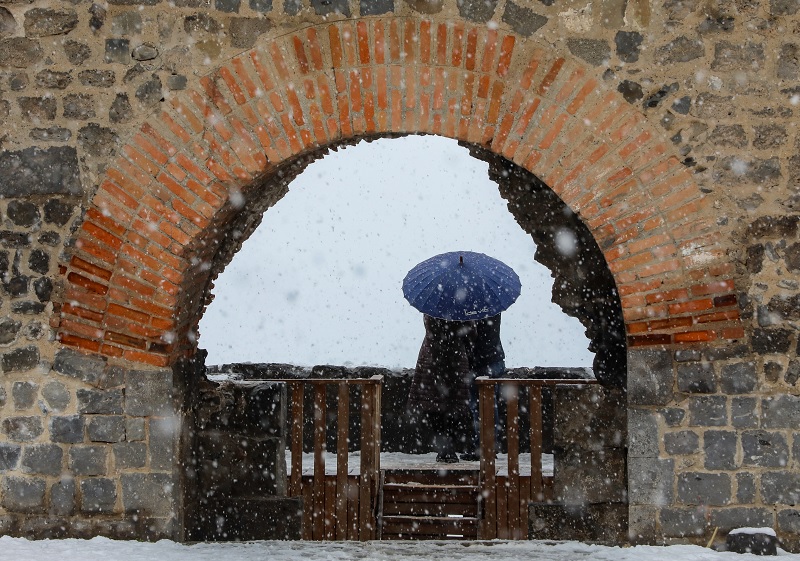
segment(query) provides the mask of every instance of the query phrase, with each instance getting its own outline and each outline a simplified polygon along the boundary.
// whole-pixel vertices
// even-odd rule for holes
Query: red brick
[[[245,104],[247,100],[241,87],[240,87],[230,69],[223,65],[219,70],[219,74],[222,78],[231,93],[235,102],[239,105]]]
[[[716,312],[700,315],[693,318],[695,323],[703,323],[718,322],[739,320],[740,316],[738,309],[731,310],[720,312]]]
[[[385,33],[382,20],[376,20],[374,23],[374,55],[376,64],[385,65],[385,54],[386,50]]]
[[[721,338],[730,340],[735,339],[742,339],[745,335],[744,328],[740,326],[735,327],[726,328],[721,331]]]
[[[738,297],[734,294],[727,294],[729,295],[718,296],[713,298],[714,307],[722,307],[735,306],[738,302]]]
[[[470,28],[467,33],[466,49],[465,54],[465,68],[470,71],[474,71],[476,67],[478,29],[474,28]]]
[[[147,352],[143,352],[131,350],[125,350],[123,354],[124,358],[133,362],[149,364],[160,367],[165,367],[169,365],[169,359],[166,355]]]
[[[510,67],[512,57],[515,43],[515,36],[511,35],[506,35],[503,40],[501,47],[500,54],[496,70],[497,75],[501,77],[506,76]]]
[[[420,32],[419,36],[420,48],[420,61],[425,64],[430,64],[431,48],[431,22],[428,20],[422,20],[420,23]]]
[[[723,294],[731,292],[736,288],[732,280],[720,280],[691,287],[692,294],[696,296],[701,296],[715,294]]]
[[[451,63],[453,67],[458,68],[462,66],[464,53],[464,36],[465,28],[463,23],[458,22],[453,25],[452,40],[452,50]],[[439,31],[439,50],[446,55],[447,43],[446,29],[445,24],[440,24]],[[444,66],[445,62],[439,57],[439,64]]]
[[[301,74],[309,74],[310,68],[303,45],[303,41],[300,37],[294,36],[292,39],[294,50]]]
[[[658,346],[669,345],[671,342],[671,336],[667,334],[647,334],[649,335],[631,336],[627,338],[629,347],[654,346]]]
[[[312,64],[315,70],[319,71],[323,69],[324,62],[323,64],[322,49],[317,34],[316,29],[309,27],[306,32],[307,42],[311,55]]]
[[[404,30],[404,34],[402,46],[403,60],[404,64],[413,64],[416,58],[415,53],[415,45],[419,42],[419,38],[417,35],[415,21],[410,19],[405,21]]]
[[[247,66],[246,60],[243,56],[232,58],[231,63],[248,96],[252,99],[258,95],[258,87],[255,82],[251,79],[250,72]]]
[[[274,88],[274,83],[271,78],[271,74],[269,70],[266,66],[266,59],[264,55],[255,50],[250,52],[250,58],[257,73],[260,79],[265,92],[268,92]]]
[[[713,308],[713,304],[712,300],[708,298],[694,300],[672,304],[668,307],[670,314],[680,314],[701,311]]]
[[[564,58],[558,58],[553,63],[537,89],[538,95],[543,95],[547,93],[549,89],[555,81],[559,73],[565,62]]]
[[[58,340],[64,345],[94,352],[98,352],[101,346],[100,342],[91,340],[61,332],[58,335]]]
[[[496,29],[490,29],[487,34],[484,43],[483,54],[481,68],[481,72],[487,73],[492,71],[495,66],[494,61],[498,43],[498,34]]]
[[[696,331],[681,333],[674,333],[673,338],[675,343],[684,343],[705,342],[713,340],[716,338],[714,331],[706,330],[701,331]]]

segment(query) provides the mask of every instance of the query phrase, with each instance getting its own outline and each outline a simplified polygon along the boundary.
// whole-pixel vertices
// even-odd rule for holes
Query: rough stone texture
[[[172,411],[172,374],[168,371],[129,371],[126,376],[125,413],[131,416],[160,416],[169,415]]]
[[[677,373],[678,389],[683,392],[692,393],[714,393],[716,390],[716,384],[715,375],[712,363],[694,363],[696,364],[680,365],[677,369]]]
[[[119,414],[123,413],[123,392],[120,390],[81,390],[77,391],[78,408],[80,413],[89,414]]]
[[[594,66],[599,66],[605,64],[610,58],[611,54],[611,50],[608,42],[604,40],[586,39],[569,39],[567,43],[570,52],[577,57]]]
[[[111,479],[95,477],[80,480],[80,497],[81,495],[80,507],[81,511],[87,513],[109,513],[114,511],[117,498],[116,483]]]
[[[116,416],[98,415],[89,418],[86,429],[88,439],[93,442],[119,442],[125,439],[125,418],[122,416]]]
[[[108,447],[100,445],[94,445],[92,446],[75,446],[70,449],[69,458],[69,468],[71,473],[78,476],[99,476],[106,475],[107,471],[107,467]]]
[[[703,396],[690,398],[688,403],[689,415],[689,422],[690,426],[725,426],[727,423],[727,414],[726,407],[727,399],[723,396]]]
[[[749,362],[743,363],[735,363],[727,365],[722,368],[720,379],[720,385],[722,392],[730,394],[741,394],[750,393],[756,388],[758,377],[754,363]]]
[[[634,349],[629,352],[628,365],[628,400],[631,405],[666,405],[672,398],[672,387],[673,383],[672,362],[670,352],[645,349]]]
[[[695,432],[689,431],[681,431],[677,432],[664,434],[664,445],[667,453],[673,455],[684,455],[696,453],[699,449],[699,437]]]
[[[2,487],[2,498],[0,502],[5,509],[12,512],[17,512],[32,513],[43,512],[44,508],[44,499],[46,487],[45,480],[41,478],[27,477],[17,477],[7,476],[0,478],[0,484]]]
[[[704,456],[705,460],[704,467],[709,470],[732,470],[739,467],[736,457],[738,442],[737,434],[733,431],[715,430],[707,430],[704,434]]]
[[[674,460],[649,457],[630,457],[628,464],[628,479],[629,493],[628,500],[631,505],[641,505],[670,504],[673,500]]]
[[[761,492],[762,498],[765,504],[785,504],[792,505],[797,504],[800,499],[800,473],[788,471],[776,471],[764,473],[761,478]]]
[[[62,465],[63,451],[61,447],[55,444],[26,445],[23,450],[20,466],[21,471],[25,473],[32,474],[56,476],[61,474],[62,470]]]
[[[743,463],[747,466],[770,467],[783,467],[788,465],[790,459],[789,454],[789,448],[785,436],[781,433],[761,431],[747,431],[742,434],[742,443]]]
[[[122,501],[126,512],[147,516],[167,516],[172,512],[173,504],[173,488],[174,484],[170,475],[155,473],[149,474],[131,473],[121,475],[122,489]]]
[[[40,149],[34,147],[15,152],[0,152],[0,175],[6,178],[0,187],[0,195],[7,198],[27,194],[50,194],[79,195],[82,191],[78,170],[77,154],[74,148],[65,146]]]
[[[729,504],[731,500],[731,478],[729,474],[723,473],[715,474],[696,472],[687,472],[679,475],[677,485],[677,498],[680,503],[695,505],[710,505],[723,506]]]
[[[538,14],[529,8],[517,4],[510,1],[507,3],[503,14],[502,21],[506,23],[517,33],[526,37],[533,35],[539,29],[547,23],[548,18]]]
[[[84,441],[84,417],[76,415],[70,416],[56,416],[51,418],[50,423],[50,434],[52,442],[67,443],[79,443]]]

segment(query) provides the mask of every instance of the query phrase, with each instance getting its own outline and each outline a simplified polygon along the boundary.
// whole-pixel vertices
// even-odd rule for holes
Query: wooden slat
[[[289,496],[303,496],[302,479],[303,426],[303,399],[304,387],[302,383],[289,383],[291,394],[292,421],[291,428],[291,470],[289,484]]]
[[[479,486],[479,475],[473,470],[466,471],[462,470],[449,470],[444,468],[432,470],[406,469],[388,469],[384,471],[386,484],[403,483],[409,483],[411,482],[424,485],[458,485]]]
[[[497,476],[496,494],[497,498],[496,503],[497,513],[496,511],[497,521],[497,539],[509,539],[510,536],[508,522],[508,509],[507,505],[508,487],[508,480],[506,476]]]
[[[334,514],[335,510],[337,490],[337,479],[333,477],[326,477],[325,484],[324,508],[323,510],[324,540],[331,541],[336,539],[336,522]]]
[[[374,468],[374,444],[373,439],[374,433],[372,429],[374,400],[374,385],[365,385],[362,387],[361,450],[360,487],[359,500],[359,540],[364,541],[373,539],[372,533],[373,527],[371,508],[372,502],[372,479]]]
[[[384,522],[384,532],[388,534],[395,533],[422,535],[439,535],[456,534],[477,535],[477,519],[470,517],[465,518],[447,517],[425,517],[403,516],[386,516]]]
[[[476,501],[471,504],[457,503],[422,503],[385,501],[383,511],[384,517],[390,515],[442,516],[455,515],[473,517],[477,516],[477,506]]]
[[[528,509],[530,492],[531,478],[528,476],[519,476],[520,491],[519,496],[519,519],[518,536],[514,539],[527,539],[528,533],[528,524],[529,518]]]
[[[509,383],[503,387],[502,392],[506,399],[507,409],[507,424],[508,472],[508,496],[507,500],[508,510],[508,523],[510,535],[512,539],[517,535],[520,526],[519,507],[520,494],[519,481],[519,402],[518,398],[519,390],[517,384]]]
[[[482,505],[482,516],[479,534],[480,539],[493,539],[498,537],[497,530],[497,512],[495,450],[494,395],[494,385],[479,385],[479,410],[481,451],[479,476]]]
[[[325,460],[326,438],[326,385],[316,385],[314,389],[314,425],[314,463],[312,503],[313,513],[313,520],[312,539],[317,540],[323,539],[325,514],[324,509]]]
[[[349,441],[349,409],[350,405],[348,384],[340,383],[338,387],[337,420],[337,464],[336,487],[337,491],[335,508],[336,528],[335,539],[344,541],[347,537],[347,501]]]
[[[359,537],[359,476],[350,476],[348,479],[348,487],[347,492],[348,502],[347,525],[347,539],[353,541],[357,541]]]
[[[541,457],[542,453],[542,394],[541,387],[531,386],[529,390],[530,441],[531,453],[531,477],[530,492],[528,496],[532,501],[541,502],[544,500],[542,485],[542,461]]]
[[[308,477],[308,484],[301,487],[304,507],[303,512],[303,520],[301,536],[305,540],[309,540],[313,539],[313,516],[314,512],[313,505],[313,497],[312,492],[311,477]]]

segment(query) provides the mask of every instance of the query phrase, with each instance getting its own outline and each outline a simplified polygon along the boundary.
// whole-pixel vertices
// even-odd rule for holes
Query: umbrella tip
[[[463,255],[460,255],[459,258],[459,264],[462,265],[463,265]]]

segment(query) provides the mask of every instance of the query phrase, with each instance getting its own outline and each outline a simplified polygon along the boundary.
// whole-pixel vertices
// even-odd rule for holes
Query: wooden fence
[[[291,404],[291,428],[290,432],[291,460],[288,495],[304,497],[304,509],[302,538],[309,540],[370,540],[379,538],[377,517],[380,486],[381,398],[381,387],[383,376],[377,375],[367,379],[283,379],[288,385]],[[354,386],[361,386],[361,425],[360,464],[358,473],[349,475],[349,435],[350,389]],[[329,385],[337,388],[336,478],[326,476],[325,456],[327,431],[326,395]],[[304,476],[302,462],[303,442],[304,395],[306,386],[313,390],[313,472]]]
[[[479,529],[479,539],[526,539],[528,532],[528,506],[530,502],[541,502],[547,494],[545,487],[551,479],[542,476],[542,387],[566,384],[593,384],[598,382],[593,379],[523,379],[478,377],[481,455],[480,464],[480,477],[481,519]],[[520,447],[519,390],[523,386],[527,387],[529,396],[530,438],[531,455],[530,464],[530,478],[520,476],[519,451]],[[501,392],[507,406],[506,434],[508,458],[508,471],[506,476],[498,476],[495,463],[496,438],[495,405],[497,392]]]

